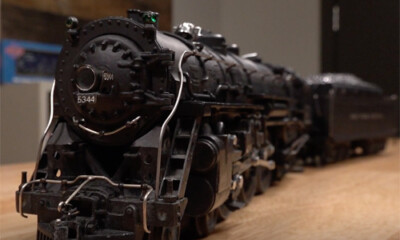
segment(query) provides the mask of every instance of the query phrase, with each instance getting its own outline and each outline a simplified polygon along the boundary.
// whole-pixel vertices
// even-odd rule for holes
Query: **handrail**
[[[182,63],[186,54],[190,54],[190,55],[194,54],[194,52],[186,50],[187,51],[184,51],[180,57],[178,65],[178,69],[180,74],[180,84],[178,92],[174,106],[170,113],[163,123],[160,132],[159,140],[158,144],[157,161],[156,172],[155,193],[155,197],[157,200],[159,196],[160,186],[160,179],[161,163],[162,145],[163,139],[166,129],[167,125],[174,115],[178,107],[180,100],[182,92],[184,80],[183,82],[183,77],[184,79],[182,68]]]

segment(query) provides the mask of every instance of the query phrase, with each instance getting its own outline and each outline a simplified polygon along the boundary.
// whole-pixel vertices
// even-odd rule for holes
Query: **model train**
[[[26,172],[22,174],[22,182],[16,194],[17,209],[22,216],[26,213],[38,215],[37,240],[94,239],[179,239],[181,234],[205,236],[211,233],[217,222],[225,219],[230,212],[247,205],[255,194],[265,192],[269,186],[302,160],[312,164],[321,164],[350,156],[361,151],[368,154],[382,150],[386,138],[396,133],[397,129],[391,110],[393,99],[386,98],[378,87],[362,81],[351,75],[329,74],[303,79],[288,69],[264,63],[255,53],[239,57],[239,48],[235,45],[227,45],[223,37],[187,23],[180,24],[173,33],[157,31],[158,13],[129,10],[128,17],[110,17],[91,22],[81,27],[75,17],[69,17],[66,23],[67,37],[59,57],[51,98],[52,114],[40,146],[37,163],[32,178],[27,182]]]

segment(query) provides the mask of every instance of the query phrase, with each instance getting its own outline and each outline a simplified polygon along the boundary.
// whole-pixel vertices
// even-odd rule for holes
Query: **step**
[[[178,159],[185,160],[186,158],[186,154],[173,154],[172,156],[171,154],[171,159]]]

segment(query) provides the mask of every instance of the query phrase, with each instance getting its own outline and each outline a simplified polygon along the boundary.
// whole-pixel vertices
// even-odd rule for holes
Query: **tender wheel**
[[[217,223],[218,218],[218,214],[216,210],[214,210],[209,213],[203,216],[200,216],[195,218],[195,225],[197,234],[199,237],[203,237],[207,236],[213,232]]]
[[[324,165],[323,158],[322,159],[321,155],[316,155],[315,157],[314,155],[313,162],[314,166],[318,167],[322,167]]]
[[[256,193],[260,194],[263,193],[271,186],[272,182],[272,171],[266,168],[262,167],[257,167],[256,172],[257,170],[257,184]]]
[[[178,226],[176,227],[162,227],[154,228],[154,233],[151,235],[153,235],[151,239],[154,240],[179,240],[180,238],[180,227]]]

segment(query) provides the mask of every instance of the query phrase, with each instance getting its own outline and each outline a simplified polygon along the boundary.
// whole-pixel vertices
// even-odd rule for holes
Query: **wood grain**
[[[385,239],[396,240],[400,239],[400,141],[390,141],[385,151],[376,156],[362,157],[344,161],[321,168],[306,168],[304,174],[292,173],[288,174],[284,180],[278,183],[263,195],[255,197],[248,207],[232,213],[228,220],[218,225],[214,234],[203,240],[230,239],[240,240],[245,239],[259,240],[266,239],[364,239],[378,240]],[[14,193],[20,181],[20,171],[33,169],[33,163],[6,165],[0,167],[0,239],[9,240],[22,240],[35,239],[36,219],[33,215],[27,219],[23,219],[15,212]]]

